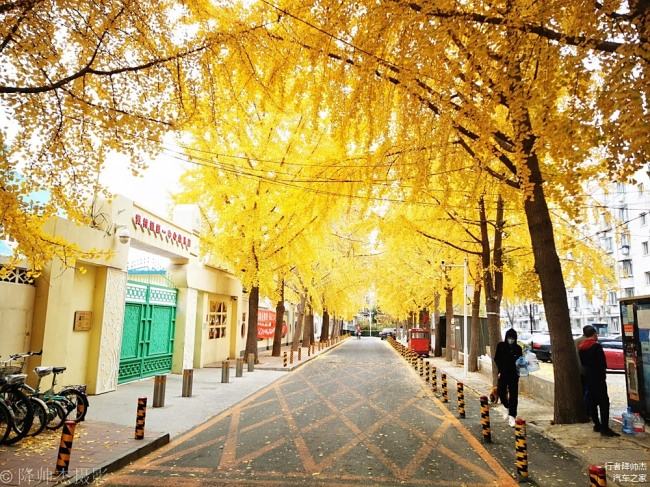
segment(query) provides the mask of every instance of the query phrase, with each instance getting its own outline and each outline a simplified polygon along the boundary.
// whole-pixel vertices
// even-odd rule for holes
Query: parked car
[[[537,356],[538,360],[546,362],[552,362],[551,351],[550,334],[534,334],[532,340],[531,351]]]
[[[396,328],[384,328],[380,333],[380,337],[382,340],[387,339],[389,335],[390,336],[394,339],[396,338]]]
[[[621,335],[613,337],[600,337],[598,339],[602,346],[606,357],[607,369],[614,370],[624,370],[624,356]]]

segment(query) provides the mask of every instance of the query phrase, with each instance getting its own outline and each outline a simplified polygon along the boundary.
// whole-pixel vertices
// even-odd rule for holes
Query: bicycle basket
[[[0,365],[0,378],[3,378],[8,375],[21,373],[22,367],[23,366],[13,365]]]

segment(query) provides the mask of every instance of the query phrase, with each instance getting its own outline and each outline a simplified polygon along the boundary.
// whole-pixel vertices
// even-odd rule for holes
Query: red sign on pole
[[[273,338],[275,331],[276,316],[276,312],[271,310],[258,310],[258,339],[264,339]],[[283,323],[282,332],[282,336],[285,336],[287,332],[287,327],[286,323]]]

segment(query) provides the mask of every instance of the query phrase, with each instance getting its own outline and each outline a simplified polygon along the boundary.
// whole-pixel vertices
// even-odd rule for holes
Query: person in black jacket
[[[498,373],[497,391],[501,402],[505,409],[503,415],[504,419],[508,419],[511,427],[515,427],[515,420],[517,415],[518,399],[518,386],[519,376],[515,364],[517,359],[522,356],[522,349],[517,343],[517,332],[512,328],[506,331],[505,340],[497,345],[494,357],[494,361],[497,367]]]
[[[621,436],[609,428],[609,414],[610,404],[607,390],[606,375],[606,359],[602,346],[598,342],[598,335],[595,328],[585,331],[586,339],[579,346],[579,354],[582,365],[585,367],[585,378],[587,386],[588,403],[590,410],[590,415],[594,423],[593,431],[598,432],[603,436],[614,437]],[[597,411],[600,410],[600,419]]]

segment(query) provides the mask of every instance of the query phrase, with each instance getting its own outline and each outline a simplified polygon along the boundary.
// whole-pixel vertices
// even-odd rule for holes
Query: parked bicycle
[[[2,445],[11,432],[13,427],[13,414],[10,408],[5,404],[3,400],[0,400],[0,443]]]
[[[36,402],[29,399],[21,389],[27,374],[6,373],[16,371],[15,367],[8,364],[9,361],[0,362],[0,399],[11,411],[13,421],[9,432],[3,441],[4,444],[11,444],[15,443],[23,438],[29,433],[34,421],[34,405]]]
[[[38,398],[45,402],[48,409],[48,414],[46,425],[47,429],[56,429],[62,426],[66,420],[72,420],[76,422],[83,421],[87,412],[88,402],[85,392],[85,386],[81,385],[73,386],[66,386],[60,391],[55,391],[56,381],[56,375],[64,372],[67,367],[48,367],[40,366],[33,369],[38,378],[38,382],[35,389],[25,384],[22,388],[32,397]],[[12,355],[11,360],[17,361],[22,360],[20,371],[24,369],[27,359],[31,356],[42,354],[42,350],[39,352],[30,352]],[[52,382],[50,388],[42,393],[40,390],[41,380],[52,373]]]

